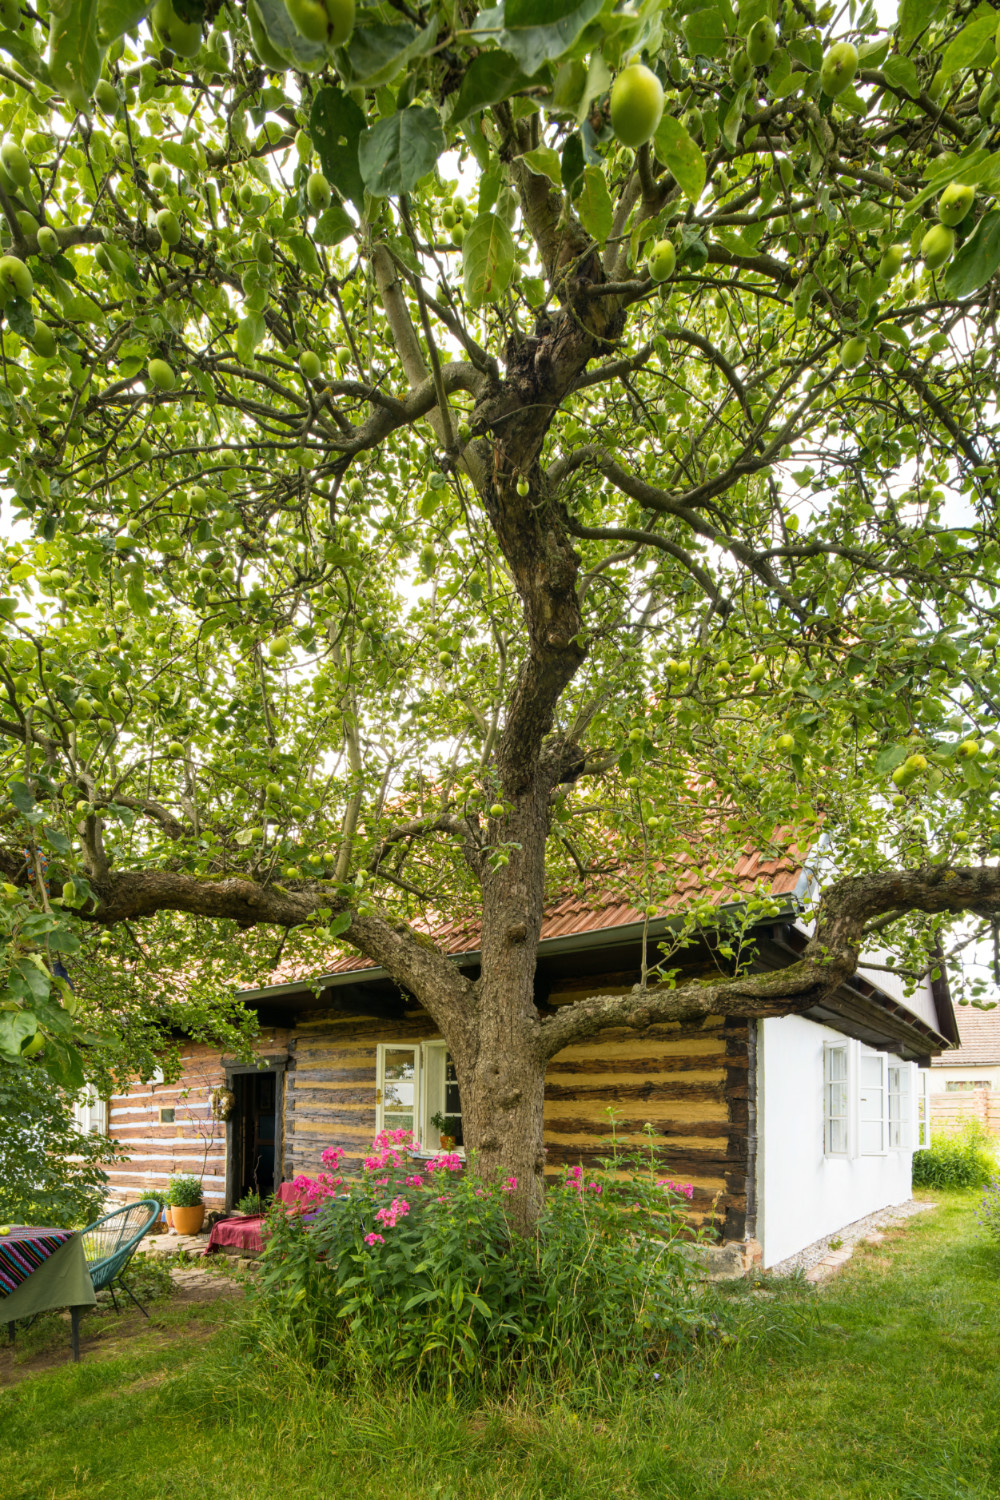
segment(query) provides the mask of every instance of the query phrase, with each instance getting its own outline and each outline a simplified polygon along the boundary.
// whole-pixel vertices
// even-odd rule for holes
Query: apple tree
[[[318,961],[335,941],[375,961],[427,1009],[449,1042],[480,1170],[517,1176],[524,1224],[539,1203],[545,1061],[598,1029],[701,1014],[774,1015],[806,1008],[849,976],[874,933],[906,975],[1000,916],[998,781],[997,271],[1000,266],[997,15],[988,5],[903,0],[895,26],[881,30],[872,4],[816,9],[806,0],[513,0],[482,10],[466,0],[156,0],[65,0],[35,9],[4,0],[0,46],[0,404],[11,523],[2,560],[0,715],[6,794],[0,833],[5,959],[0,1052],[71,1073],[88,1006],[55,967],[106,959],[180,970],[211,955],[219,985],[265,972],[276,951]],[[826,849],[814,936],[800,961],[778,974],[750,973],[747,926],[775,909],[762,889],[737,928],[697,896],[660,963],[633,992],[551,1009],[535,1001],[536,951],[545,900],[557,889],[620,890],[654,916],[682,870],[700,867],[721,887],[747,842],[770,854]],[[425,933],[446,919],[476,923],[482,977],[467,980]],[[693,932],[710,933],[718,969],[710,983],[685,981],[672,956]]]

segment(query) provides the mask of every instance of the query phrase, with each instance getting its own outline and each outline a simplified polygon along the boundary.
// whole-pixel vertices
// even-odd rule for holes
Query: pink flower
[[[387,1186],[389,1183],[389,1178],[385,1176],[384,1178],[376,1179],[374,1185],[379,1187],[383,1186]]]
[[[344,1149],[340,1147],[335,1146],[326,1148],[321,1154],[321,1159],[325,1165],[335,1169],[339,1167],[346,1153]]]
[[[601,1185],[594,1181],[593,1181],[588,1185],[588,1189],[592,1191],[597,1195],[601,1195],[603,1189]]]
[[[406,1177],[405,1181],[407,1186],[418,1188],[423,1187],[423,1178],[418,1174],[414,1174]]]
[[[364,1237],[365,1243],[373,1247],[376,1243],[381,1244],[385,1243],[383,1236],[373,1232],[371,1232]]]
[[[512,1176],[506,1179],[501,1186],[501,1191],[508,1194],[515,1192],[517,1188],[517,1178]]]
[[[375,1215],[375,1219],[385,1227],[395,1227],[399,1217],[407,1215],[410,1210],[410,1205],[406,1200],[396,1197],[388,1208],[379,1209]]]

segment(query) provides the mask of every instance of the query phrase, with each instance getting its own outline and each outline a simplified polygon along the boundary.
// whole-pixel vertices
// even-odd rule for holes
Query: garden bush
[[[337,1173],[340,1151],[325,1151],[324,1160],[333,1170],[312,1187],[300,1180],[301,1210],[271,1209],[259,1288],[249,1310],[251,1342],[287,1357],[293,1353],[337,1381],[363,1380],[370,1387],[416,1386],[501,1392],[538,1377],[547,1385],[593,1386],[629,1370],[648,1380],[650,1367],[684,1351],[711,1332],[712,1321],[693,1288],[685,1213],[692,1189],[664,1180],[652,1150],[627,1153],[617,1149],[592,1174],[574,1166],[548,1191],[540,1221],[531,1236],[518,1235],[508,1220],[507,1204],[516,1184],[510,1178],[483,1185],[455,1154],[442,1153],[430,1161],[413,1159],[406,1131],[378,1135],[359,1182],[349,1186]]]
[[[997,1140],[977,1119],[970,1119],[957,1131],[935,1135],[928,1149],[914,1153],[913,1161],[913,1185],[934,1188],[982,1187],[997,1174],[998,1164],[996,1149]]]

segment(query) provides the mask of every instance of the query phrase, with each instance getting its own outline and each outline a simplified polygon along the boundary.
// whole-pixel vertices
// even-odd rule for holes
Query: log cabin
[[[890,973],[862,969],[829,1000],[805,1014],[759,1020],[720,1017],[652,1025],[640,1032],[611,1029],[555,1055],[546,1073],[545,1130],[547,1175],[607,1155],[612,1130],[633,1143],[650,1126],[665,1172],[692,1185],[691,1222],[767,1267],[872,1212],[910,1198],[913,1153],[929,1143],[928,1074],[930,1059],[958,1040],[947,982],[929,979],[909,994]],[[461,1102],[447,1050],[430,1017],[380,969],[355,955],[342,958],[321,974],[276,976],[273,983],[238,993],[258,1017],[257,1062],[251,1065],[192,1042],[183,1050],[183,1075],[174,1083],[137,1081],[110,1099],[107,1126],[129,1157],[108,1173],[118,1199],[162,1191],[173,1174],[200,1175],[208,1208],[230,1209],[253,1187],[268,1195],[282,1182],[319,1171],[324,1147],[343,1146],[348,1172],[359,1164],[376,1131],[392,1125],[410,1127],[426,1153],[439,1148],[439,1118],[449,1116],[461,1150]],[[652,920],[618,897],[565,896],[547,909],[538,955],[535,1003],[544,1011],[589,994],[624,992],[639,979],[644,947],[651,966],[696,885],[717,904],[736,912],[750,890],[769,889],[769,916],[753,929],[756,968],[774,969],[794,961],[806,941],[799,917],[808,878],[797,864],[748,853],[729,882],[689,879],[678,886],[673,904]],[[475,925],[456,923],[436,929],[433,936],[470,978],[479,972]],[[719,959],[706,942],[683,952],[684,973],[716,972]]]

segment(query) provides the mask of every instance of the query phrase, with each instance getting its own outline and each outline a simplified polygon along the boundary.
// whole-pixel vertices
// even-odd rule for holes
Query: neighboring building
[[[945,1129],[957,1127],[970,1118],[977,1118],[990,1129],[1000,1133],[1000,1007],[986,1011],[970,1006],[958,1007],[957,1016],[960,1045],[933,1059],[931,1082],[931,1110],[933,1122]]]
[[[731,1242],[760,1241],[767,1266],[860,1217],[910,1197],[912,1153],[927,1141],[925,1080],[927,1060],[958,1038],[946,984],[926,984],[908,999],[890,977],[861,972],[823,1005],[803,1015],[754,1022],[731,1018],[655,1024],[640,1032],[613,1029],[561,1051],[548,1068],[545,1113],[548,1173],[605,1155],[611,1129],[607,1110],[616,1109],[618,1133],[635,1139],[652,1122],[656,1147],[672,1177],[693,1183],[692,1218]],[[110,1100],[110,1130],[131,1152],[131,1162],[110,1172],[114,1192],[125,1197],[161,1189],[173,1172],[202,1174],[209,1207],[230,1207],[253,1185],[268,1193],[282,1180],[319,1171],[321,1150],[335,1144],[346,1148],[348,1170],[356,1166],[378,1128],[408,1126],[429,1151],[439,1143],[432,1116],[462,1114],[447,1049],[427,1014],[378,967],[346,957],[324,974],[241,992],[240,999],[260,1016],[260,1070],[237,1064],[200,1044],[187,1047],[178,1084],[138,1084]],[[648,961],[655,963],[671,912],[650,921],[616,897],[589,901],[569,895],[547,911],[538,956],[536,1002],[543,1011],[588,994],[626,992],[639,978],[645,929]],[[759,968],[774,969],[793,962],[806,941],[796,919],[803,878],[795,864],[746,855],[736,885],[712,891],[713,871],[679,884],[675,906],[693,893],[733,907],[758,884],[769,888],[779,912],[755,929]],[[467,975],[478,974],[477,931],[471,924],[451,924],[434,935]],[[711,950],[706,945],[685,955],[685,973],[718,972]]]

